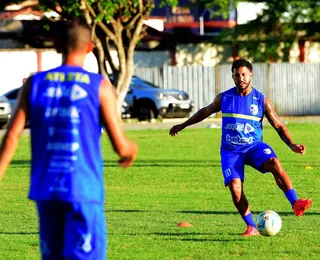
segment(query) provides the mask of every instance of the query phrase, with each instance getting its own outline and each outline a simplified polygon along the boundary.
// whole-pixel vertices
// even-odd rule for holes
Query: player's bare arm
[[[21,90],[19,91],[19,95],[17,103],[17,107],[14,114],[9,123],[8,128],[2,140],[0,151],[0,180],[3,177],[7,168],[10,163],[18,145],[19,138],[24,129],[27,120],[29,108],[28,110],[28,101],[29,91],[31,83],[31,78],[28,78]]]
[[[197,123],[200,122],[214,113],[220,112],[221,108],[221,99],[222,95],[220,92],[215,98],[213,102],[207,106],[202,108],[199,110],[191,117],[183,123],[174,126],[170,129],[169,133],[171,136],[175,136],[180,131],[189,126]]]
[[[286,126],[280,119],[275,110],[273,105],[269,99],[265,98],[264,102],[265,114],[266,117],[269,122],[277,132],[281,139],[289,146],[292,151],[297,153],[304,154],[306,150],[306,149],[305,145],[301,144],[295,144],[292,139]]]
[[[119,165],[123,167],[128,167],[132,164],[136,157],[138,150],[137,144],[126,138],[119,119],[117,111],[116,96],[114,88],[111,83],[107,80],[103,80],[100,86],[100,96],[101,112],[102,120],[104,124],[115,152],[120,156]]]

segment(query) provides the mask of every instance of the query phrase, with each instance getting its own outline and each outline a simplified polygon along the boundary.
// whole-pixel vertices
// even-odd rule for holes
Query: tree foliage
[[[61,20],[67,21],[77,17],[83,19],[91,29],[92,33],[92,39],[95,45],[94,53],[98,62],[99,72],[108,78],[107,67],[107,63],[114,77],[118,101],[119,110],[129,88],[130,83],[134,70],[134,52],[138,44],[146,34],[146,27],[144,23],[151,11],[155,6],[155,1],[147,0],[39,0],[40,8],[47,11],[52,10],[59,14]],[[161,0],[160,5],[165,5],[174,6],[178,4],[178,0]],[[111,57],[111,50],[115,50],[117,54],[117,59]],[[3,7],[10,2],[24,2],[22,1],[12,1],[4,0]]]
[[[229,41],[236,45],[242,54],[246,53],[256,61],[267,61],[271,57],[276,61],[289,61],[289,53],[292,48],[293,43],[306,40],[313,41],[319,41],[320,37],[319,33],[320,13],[320,1],[314,0],[285,0],[281,1],[277,0],[264,1],[258,0],[249,0],[245,1],[239,0],[232,1],[224,0],[214,0],[212,1],[204,1],[207,7],[212,7],[218,5],[221,7],[215,15],[222,15],[226,16],[230,7],[235,6],[240,2],[259,3],[264,3],[265,7],[259,15],[254,20],[242,25],[238,25],[234,28],[224,32],[221,36],[221,41]]]

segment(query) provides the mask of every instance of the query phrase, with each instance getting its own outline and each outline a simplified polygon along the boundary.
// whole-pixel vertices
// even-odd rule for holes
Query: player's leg
[[[42,258],[44,260],[60,260],[64,259],[63,255],[64,233],[64,217],[63,206],[61,202],[45,201],[37,201],[36,204],[37,204],[39,219],[40,241],[40,246]]]
[[[246,236],[252,236],[260,234],[256,229],[256,225],[252,213],[251,214],[249,203],[244,193],[243,187],[244,175],[244,156],[240,154],[236,153],[229,153],[231,152],[225,153],[221,152],[221,160],[222,170],[224,178],[224,183],[229,189],[231,193],[232,199],[234,204],[247,226],[247,230],[241,235]]]
[[[70,207],[66,219],[65,245],[64,252],[64,256],[69,259],[89,260],[106,259],[107,242],[106,241],[106,222],[103,204],[91,203],[70,203]]]
[[[262,173],[271,172],[278,186],[284,193],[286,197],[294,209],[294,213],[298,216],[302,216],[305,210],[310,207],[312,203],[311,199],[303,200],[305,199],[299,199],[293,186],[290,178],[282,166],[273,149],[268,145],[262,142],[249,152],[250,153],[248,157],[251,165]]]
[[[268,171],[272,173],[276,182],[278,186],[283,192],[293,208],[294,212],[297,216],[301,216],[304,214],[305,210],[309,208],[312,204],[312,200],[310,199],[299,199],[293,186],[291,182],[291,180],[289,176],[283,168],[278,158],[271,158],[264,163],[263,162],[262,168],[266,171]]]

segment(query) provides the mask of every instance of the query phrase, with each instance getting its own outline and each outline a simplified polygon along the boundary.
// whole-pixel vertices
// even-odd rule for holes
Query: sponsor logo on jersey
[[[225,129],[237,131],[244,131],[244,124],[242,123],[236,123],[234,124],[226,124]]]
[[[253,142],[253,137],[241,137],[240,135],[232,136],[228,134],[226,136],[226,141],[231,144],[252,144]]]
[[[75,84],[71,87],[73,88],[66,88],[62,89],[61,87],[49,87],[44,94],[45,97],[54,98],[54,97],[58,98],[65,97],[70,97],[71,102],[72,101],[75,101],[87,97],[88,94],[86,90],[83,89],[83,88],[76,84]]]
[[[241,123],[236,123],[234,124],[226,124],[225,129],[229,130],[238,131],[245,132],[243,133],[247,134],[251,132],[255,132],[253,131],[255,130],[253,126],[252,126],[248,123],[245,124]]]
[[[253,131],[255,130],[253,126],[252,126],[248,123],[246,123],[244,129],[244,133],[247,134],[251,132],[255,132]]]
[[[72,89],[71,95],[70,97],[71,101],[73,101],[81,99],[87,97],[87,91],[86,91],[78,85],[74,85]]]

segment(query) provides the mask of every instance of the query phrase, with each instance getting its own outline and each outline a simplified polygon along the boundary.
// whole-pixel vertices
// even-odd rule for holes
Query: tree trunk
[[[283,62],[289,62],[290,55],[290,51],[292,46],[292,43],[290,42],[285,42],[284,45],[282,52],[283,52]]]

